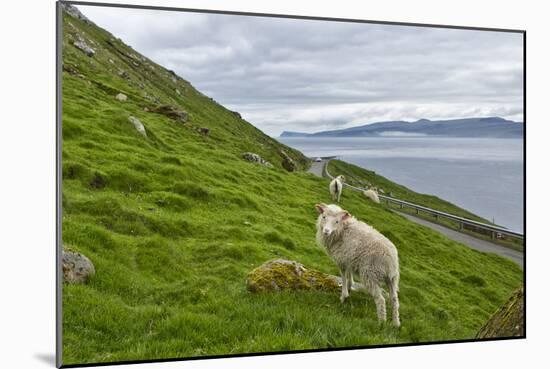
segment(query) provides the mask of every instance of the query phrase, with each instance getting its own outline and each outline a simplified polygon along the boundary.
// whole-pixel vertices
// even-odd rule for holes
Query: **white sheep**
[[[397,249],[392,242],[372,227],[363,222],[359,221],[348,212],[336,205],[317,204],[316,208],[319,213],[316,238],[319,245],[325,248],[328,253],[339,267],[342,278],[342,287],[340,301],[344,302],[349,295],[351,287],[353,273],[357,274],[374,299],[376,305],[378,318],[381,322],[386,320],[386,305],[380,285],[384,281],[388,287],[390,299],[392,306],[392,320],[394,326],[400,327],[399,310],[398,288],[400,275]]]
[[[341,193],[342,193],[343,183],[345,182],[345,178],[343,175],[339,175],[332,180],[329,185],[329,191],[331,195],[333,201],[341,202],[340,201]]]
[[[364,196],[365,196],[370,199],[374,202],[376,203],[380,203],[379,197],[376,191],[372,189],[367,190],[363,191]]]

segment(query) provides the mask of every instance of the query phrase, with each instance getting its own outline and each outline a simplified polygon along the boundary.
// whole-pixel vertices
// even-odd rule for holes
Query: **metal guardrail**
[[[520,233],[509,230],[505,228],[494,225],[484,223],[461,217],[419,205],[395,198],[378,194],[379,198],[384,199],[389,206],[390,202],[397,204],[402,208],[406,207],[415,209],[417,214],[421,211],[433,215],[437,218],[446,218],[455,221],[459,224],[460,229],[464,229],[464,224],[472,227],[490,232],[491,238],[494,239],[502,235],[506,235],[513,238],[524,240],[524,235]],[[325,161],[324,166],[324,172],[326,176],[332,179],[334,178],[328,171],[328,166],[330,159]],[[344,186],[361,192],[367,189],[357,187],[344,183]]]

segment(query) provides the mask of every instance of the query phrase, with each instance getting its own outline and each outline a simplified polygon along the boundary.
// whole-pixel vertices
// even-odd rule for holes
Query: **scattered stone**
[[[95,50],[90,47],[84,40],[80,39],[72,43],[74,46],[83,52],[88,56],[91,57],[93,57],[95,53]]]
[[[525,336],[524,317],[525,303],[524,288],[520,286],[512,295],[504,305],[497,310],[489,320],[485,323],[476,336],[477,339],[486,338],[509,337],[521,337]]]
[[[244,221],[243,224],[248,226],[252,226],[252,223],[248,221]]]
[[[116,63],[111,59],[109,59],[109,62],[112,64]]]
[[[95,268],[92,262],[85,256],[79,253],[68,251],[62,251],[62,258],[63,280],[65,283],[74,284],[86,283],[90,277],[95,274]]]
[[[208,136],[209,134],[209,130],[210,132],[209,128],[204,127],[200,127],[199,129],[199,133],[205,136]]]
[[[184,123],[187,122],[188,118],[188,114],[187,112],[178,110],[176,107],[169,105],[161,105],[157,107],[150,110],[153,112],[167,116],[173,119],[179,120]]]
[[[290,172],[293,172],[297,170],[297,168],[296,164],[292,158],[282,150],[279,152],[283,159],[282,164],[283,168]]]
[[[276,259],[265,263],[251,271],[248,275],[246,281],[247,289],[252,292],[268,292],[288,290],[311,290],[340,291],[342,282],[340,277],[328,274],[312,269],[307,268],[302,264],[296,261],[281,259]],[[361,289],[363,286],[355,282],[351,290]]]
[[[118,76],[125,79],[129,79],[130,77],[128,73],[126,71],[122,70],[118,72]]]
[[[260,164],[271,168],[273,165],[259,156],[258,154],[250,152],[246,152],[242,154],[242,157],[246,160],[251,162]]]
[[[120,101],[123,102],[127,101],[127,96],[124,94],[122,93],[118,93],[120,94],[117,94],[115,98]]]
[[[74,67],[70,65],[64,64],[63,65],[63,71],[64,71],[72,75],[77,76],[81,75],[79,71]]]
[[[148,107],[144,107],[143,109],[145,112],[149,112],[150,111]]]
[[[177,89],[174,91],[179,95],[181,95],[181,92]]]
[[[139,119],[133,116],[129,116],[129,121],[133,124],[137,131],[145,137],[147,137],[147,134],[144,126]]]
[[[231,113],[238,117],[240,119],[242,119],[242,117],[240,113],[235,111],[231,111]]]

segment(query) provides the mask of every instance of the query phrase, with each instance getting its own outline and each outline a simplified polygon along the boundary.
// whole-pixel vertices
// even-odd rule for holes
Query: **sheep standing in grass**
[[[358,275],[365,286],[373,297],[376,305],[378,318],[381,322],[386,320],[386,304],[382,292],[381,283],[385,282],[388,287],[390,299],[392,306],[392,319],[394,326],[400,327],[398,289],[400,275],[397,250],[392,242],[372,227],[363,222],[359,221],[337,205],[316,204],[316,208],[319,213],[316,238],[319,245],[325,248],[327,252],[333,259],[339,268],[342,276],[342,287],[340,299],[342,303],[349,295],[353,274]]]
[[[332,180],[329,185],[329,190],[333,201],[335,201],[340,202],[341,192],[342,194],[343,183],[345,182],[345,178],[343,175],[339,175]]]
[[[379,197],[376,191],[372,189],[367,190],[363,191],[364,196],[365,196],[371,200],[376,203],[380,203]]]

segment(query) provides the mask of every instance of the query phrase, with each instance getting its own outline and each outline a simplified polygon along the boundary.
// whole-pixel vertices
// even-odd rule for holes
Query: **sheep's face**
[[[351,218],[351,215],[346,211],[335,205],[317,204],[316,208],[319,213],[317,224],[317,229],[321,231],[323,235],[327,237],[338,233],[342,230],[343,226],[347,220]]]
[[[340,182],[344,183],[345,181],[345,177],[344,175],[339,175],[337,178]]]

